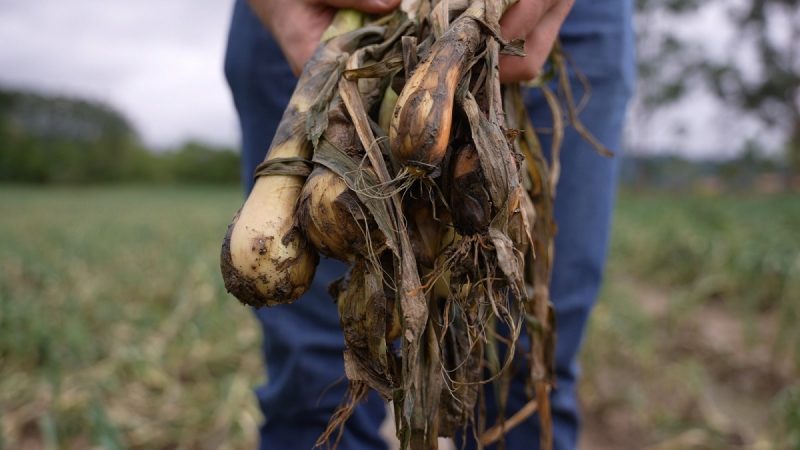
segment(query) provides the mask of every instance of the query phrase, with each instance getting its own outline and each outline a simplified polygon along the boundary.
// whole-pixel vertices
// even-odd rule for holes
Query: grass
[[[259,330],[250,313],[225,293],[218,272],[219,244],[227,224],[241,200],[239,189],[191,187],[37,188],[3,186],[0,197],[0,448],[254,448],[260,416],[250,389],[264,380],[259,350]],[[715,198],[626,193],[619,201],[607,286],[593,316],[583,357],[585,379],[581,390],[588,420],[589,448],[761,448],[800,448],[796,426],[800,413],[798,310],[800,303],[800,198],[788,196],[762,197],[721,196]]]
[[[692,305],[709,300],[719,300],[725,304],[725,308],[740,313],[748,326],[747,332],[755,339],[759,339],[755,317],[770,313],[778,317],[780,330],[774,351],[794,361],[800,372],[800,329],[796,325],[800,319],[800,197],[796,195],[764,196],[733,195],[718,197],[654,194],[627,194],[621,198],[612,250],[612,267],[672,291],[678,291]]]
[[[190,447],[245,448],[255,442],[254,432],[259,419],[250,388],[262,377],[257,349],[259,333],[249,312],[226,296],[218,272],[219,241],[241,197],[237,189],[134,188],[38,189],[4,187],[0,196],[0,406],[2,412],[2,439],[10,449],[30,442],[48,448],[81,448],[92,444],[108,448],[165,448],[180,443]]]
[[[583,356],[585,378],[581,393],[589,420],[606,441],[596,448],[729,449],[734,448],[799,449],[800,335],[796,326],[800,310],[800,198],[796,196],[706,196],[627,192],[621,196],[615,224],[606,286],[591,321]]]

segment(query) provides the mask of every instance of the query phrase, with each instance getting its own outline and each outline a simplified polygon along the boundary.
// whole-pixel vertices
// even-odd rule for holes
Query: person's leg
[[[588,0],[578,0],[561,33],[561,43],[577,69],[587,77],[591,88],[591,97],[580,115],[581,120],[598,139],[618,154],[613,158],[606,158],[596,153],[588,143],[571,128],[566,133],[561,152],[561,177],[557,189],[555,216],[558,228],[556,239],[551,295],[556,312],[557,334],[556,364],[557,388],[551,396],[554,425],[554,449],[571,450],[577,447],[579,419],[576,385],[578,374],[577,358],[589,314],[594,304],[602,279],[614,200],[622,130],[627,103],[631,95],[634,78],[633,41],[631,20],[632,6],[626,1],[592,2]],[[537,415],[511,431],[506,437],[506,449],[513,450],[538,448],[539,432]],[[547,130],[551,123],[549,110],[538,91],[532,91],[526,99],[534,126]],[[512,385],[507,416],[519,410],[526,402],[523,371]],[[578,99],[585,92],[580,82],[574,75],[571,83]],[[552,141],[547,133],[541,133],[540,138],[546,150]],[[491,405],[492,388],[486,390]],[[495,423],[492,411],[488,424]]]
[[[556,353],[557,387],[552,396],[555,431],[555,449],[575,449],[578,443],[579,417],[576,387],[579,371],[577,359],[588,318],[598,294],[604,270],[616,189],[617,173],[622,151],[621,139],[627,105],[633,90],[635,68],[631,2],[592,2],[591,6],[576,11],[576,16],[565,29],[563,41],[566,50],[573,59],[576,68],[587,76],[590,84],[589,101],[579,118],[599,140],[616,153],[614,158],[601,157],[576,132],[570,132],[565,139],[562,155],[562,176],[558,185],[555,207],[555,218],[558,226],[551,292],[556,312],[558,339]],[[571,83],[579,96],[586,92],[574,76]]]
[[[347,384],[344,374],[343,355],[344,344],[336,307],[327,291],[327,286],[346,271],[343,264],[324,258],[320,261],[311,289],[295,303],[257,310],[256,314],[263,327],[263,346],[268,378],[267,383],[256,391],[265,419],[261,432],[261,449],[308,450],[323,431],[333,412],[343,399]],[[252,174],[255,166],[262,161],[296,82],[277,45],[260,24],[243,0],[238,0],[234,10],[225,63],[225,69],[241,124],[242,138],[242,177],[247,192],[252,188]],[[386,445],[377,433],[385,415],[385,402],[376,394],[371,394],[369,400],[360,406],[346,425],[340,448],[348,450],[385,449]]]

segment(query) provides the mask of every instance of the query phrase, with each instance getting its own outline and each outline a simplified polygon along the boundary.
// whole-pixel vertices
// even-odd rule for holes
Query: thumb
[[[401,0],[319,0],[319,2],[328,6],[340,9],[343,8],[350,8],[369,13],[386,13],[396,8],[400,5]]]

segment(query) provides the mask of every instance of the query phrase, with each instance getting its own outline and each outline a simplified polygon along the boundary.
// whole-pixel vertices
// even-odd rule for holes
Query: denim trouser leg
[[[556,192],[555,217],[558,228],[555,245],[555,257],[550,293],[556,311],[557,333],[556,364],[557,388],[552,392],[551,401],[554,425],[554,448],[558,450],[576,449],[578,441],[579,417],[576,384],[579,372],[577,360],[587,321],[600,287],[605,261],[615,195],[621,138],[627,103],[632,93],[634,78],[633,30],[631,26],[632,4],[627,1],[592,2],[588,0],[578,0],[560,35],[560,40],[573,65],[586,76],[590,86],[589,99],[580,114],[581,121],[604,144],[619,155],[613,158],[602,157],[571,128],[566,131],[561,153],[561,177]],[[538,449],[538,415],[511,431],[505,438],[507,450]],[[552,125],[550,112],[538,90],[528,93],[526,101],[533,122],[537,129],[547,129]],[[525,405],[524,378],[518,377],[512,385],[507,417]],[[580,80],[573,76],[570,81],[577,99],[586,93]],[[539,133],[542,144],[547,151],[552,141],[548,133]],[[495,412],[489,408],[489,425],[495,422]],[[489,388],[486,392],[490,405],[493,392]]]
[[[581,344],[587,320],[600,286],[606,253],[608,234],[613,206],[618,160],[603,158],[577,140],[581,139],[571,132],[565,137],[562,158],[562,176],[558,186],[555,214],[559,231],[556,237],[553,276],[551,284],[551,297],[556,311],[557,333],[556,365],[557,385],[550,398],[554,422],[554,448],[564,450],[575,449],[577,445],[579,422],[578,405],[576,394],[578,371],[577,357]],[[538,416],[533,417],[524,425],[519,425],[506,436],[506,448],[510,450],[538,448]],[[526,402],[524,378],[518,378],[513,381],[506,418],[520,409]],[[593,88],[593,105],[586,108],[584,114],[591,114],[596,109],[608,114],[609,110],[601,105],[606,97],[601,89]],[[619,132],[615,137],[601,131],[594,134],[610,147],[619,141]],[[496,414],[491,405],[488,409],[489,424],[495,423]],[[492,405],[493,391],[487,388],[488,404]],[[530,95],[538,105],[541,100],[538,95]],[[613,113],[617,120],[622,120],[622,112]],[[539,121],[536,126],[547,127],[547,121]],[[592,129],[592,122],[584,118],[584,123]],[[543,145],[549,145],[550,139],[542,138]]]
[[[325,288],[346,269],[338,262],[322,259],[311,290],[294,304],[255,311],[264,329],[264,351],[269,382],[256,391],[266,419],[262,429],[261,449],[310,449],[346,390],[342,360],[343,340],[336,309]],[[577,371],[576,356],[580,347],[585,324],[599,288],[604,263],[615,185],[617,160],[600,157],[573,132],[567,133],[562,153],[562,174],[555,211],[560,231],[556,240],[556,257],[551,293],[557,311],[558,331],[557,363],[558,387],[552,396],[556,449],[575,449],[579,418],[575,390]],[[630,28],[631,1],[611,0],[606,2],[578,1],[562,33],[562,42],[577,66],[589,78],[593,95],[581,114],[582,121],[609,147],[618,151],[624,114],[633,79],[632,35]],[[262,160],[296,82],[274,41],[264,30],[243,0],[236,1],[230,33],[225,68],[240,120],[242,133],[242,176],[247,191],[252,187],[251,173]],[[344,450],[381,449],[386,447],[376,433],[385,416],[383,401],[374,393],[347,423],[340,447]],[[534,448],[538,438],[533,419],[528,426],[521,425],[509,434],[506,449],[517,450]],[[547,127],[549,114],[542,106],[543,102],[532,94],[528,102],[536,126]],[[520,379],[513,386],[510,408],[517,409],[526,401]],[[548,135],[540,136],[545,146],[549,145]]]

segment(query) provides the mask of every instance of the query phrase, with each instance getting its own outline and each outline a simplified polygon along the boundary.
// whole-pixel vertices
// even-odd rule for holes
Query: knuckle
[[[513,67],[512,73],[511,75],[516,79],[523,81],[527,81],[533,79],[538,75],[539,71],[539,67],[532,58],[528,58],[526,57]]]
[[[537,76],[539,72],[538,68],[531,66],[525,66],[520,72],[520,79],[526,81],[532,80]]]

